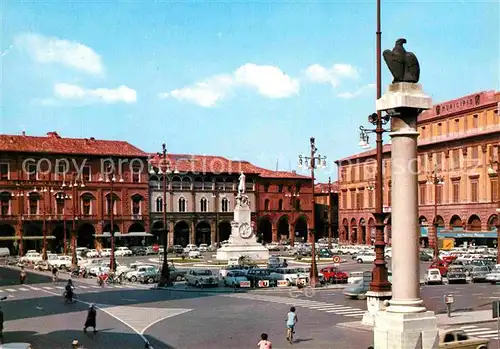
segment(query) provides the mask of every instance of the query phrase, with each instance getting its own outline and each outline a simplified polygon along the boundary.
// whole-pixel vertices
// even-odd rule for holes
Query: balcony
[[[132,220],[143,220],[143,216],[140,214],[134,214],[130,217],[132,217]]]

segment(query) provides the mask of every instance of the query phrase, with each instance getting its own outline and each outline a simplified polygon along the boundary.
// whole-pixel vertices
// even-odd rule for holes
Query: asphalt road
[[[2,305],[5,316],[4,338],[7,342],[29,341],[37,348],[55,349],[68,347],[73,339],[78,339],[85,348],[124,348],[144,348],[144,340],[149,341],[154,348],[206,349],[254,348],[262,332],[267,332],[275,348],[288,347],[284,337],[284,318],[290,306],[296,305],[299,317],[295,348],[365,348],[372,343],[372,333],[360,333],[334,327],[336,323],[346,321],[348,315],[360,311],[353,308],[351,313],[345,311],[342,305],[325,302],[302,302],[289,295],[275,297],[264,292],[220,293],[207,292],[189,288],[175,291],[153,290],[147,286],[130,284],[100,288],[92,280],[75,280],[78,303],[65,305],[62,295],[64,284],[41,283],[0,287],[0,294],[10,296]],[[89,303],[95,303],[99,309],[97,317],[98,334],[83,334],[82,329]],[[11,271],[0,267],[0,275],[11,275]],[[31,273],[28,280],[35,279]]]

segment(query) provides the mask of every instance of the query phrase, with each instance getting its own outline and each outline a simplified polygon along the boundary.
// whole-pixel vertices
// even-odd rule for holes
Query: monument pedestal
[[[230,258],[246,257],[252,260],[267,260],[269,257],[269,250],[263,245],[258,243],[255,235],[251,227],[251,211],[249,203],[249,199],[244,193],[240,192],[236,198],[236,203],[234,211],[234,219],[231,223],[231,234],[228,240],[228,244],[222,247],[217,250],[216,259],[219,260],[227,260]]]
[[[395,313],[387,311],[382,311],[377,314],[375,318],[374,337],[374,344],[376,349],[433,349],[438,348],[439,341],[436,317],[434,313],[429,311],[417,313]]]
[[[365,325],[374,326],[375,320],[376,315],[381,311],[385,311],[387,306],[387,301],[392,297],[392,292],[374,292],[370,291],[366,293],[367,301],[367,312],[363,315],[362,322]]]

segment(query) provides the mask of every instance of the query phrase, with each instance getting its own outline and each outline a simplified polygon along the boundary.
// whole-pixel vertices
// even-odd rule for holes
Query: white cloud
[[[372,89],[377,85],[373,84],[370,84],[363,86],[356,90],[352,92],[343,92],[337,93],[337,97],[344,99],[352,99],[362,94],[368,90]]]
[[[93,49],[78,42],[61,39],[54,37],[47,37],[39,34],[31,33],[18,35],[15,39],[15,45],[22,49],[26,50],[38,63],[59,63],[85,72],[90,74],[97,75],[102,74],[104,68],[100,57]]]
[[[218,75],[184,88],[172,90],[172,91],[158,94],[159,98],[167,98],[171,97],[181,101],[186,101],[205,107],[212,107],[219,101],[224,98],[229,94],[234,83],[232,77],[228,75]]]
[[[299,90],[299,80],[293,79],[277,67],[268,65],[262,66],[250,63],[249,63],[242,66],[233,73],[236,84],[254,87],[262,95],[269,98],[283,98],[298,94]]]
[[[134,103],[137,101],[137,95],[136,91],[126,86],[120,86],[114,89],[103,88],[91,89],[86,89],[79,86],[63,83],[54,84],[54,96],[59,99],[68,100],[74,100],[90,102],[117,103],[117,102]]]
[[[226,75],[216,75],[205,80],[183,88],[161,93],[157,96],[160,98],[167,98],[171,97],[181,101],[187,101],[205,107],[211,107],[221,100],[228,97],[237,87],[248,87],[256,89],[259,94],[269,98],[284,98],[299,93],[299,80],[293,79],[277,67],[259,65],[248,63],[235,70],[232,74]]]
[[[333,87],[337,87],[342,79],[355,79],[359,78],[359,73],[356,68],[351,65],[347,64],[335,64],[330,68],[326,68],[318,64],[314,64],[307,67],[305,71],[306,76],[310,81],[318,83],[330,83]]]

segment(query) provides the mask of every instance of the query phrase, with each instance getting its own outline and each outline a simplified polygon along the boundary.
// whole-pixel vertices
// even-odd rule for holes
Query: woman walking
[[[86,320],[83,331],[86,333],[88,327],[92,327],[93,328],[93,332],[96,333],[96,310],[94,304],[91,304],[89,308]]]

